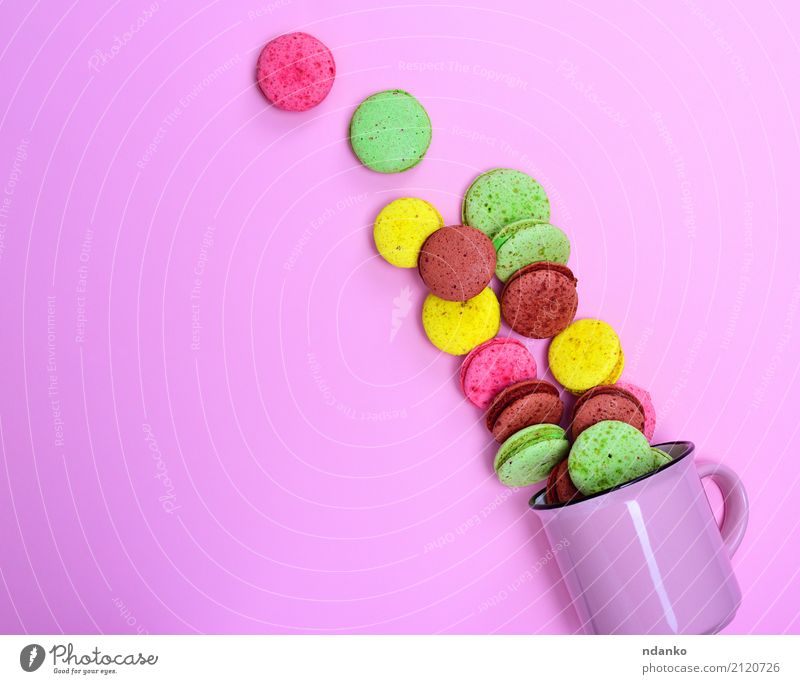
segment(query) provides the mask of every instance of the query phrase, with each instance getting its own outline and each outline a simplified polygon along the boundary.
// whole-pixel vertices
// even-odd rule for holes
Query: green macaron
[[[528,219],[524,219],[507,225],[496,234],[493,241],[497,254],[496,274],[501,281],[505,282],[514,272],[531,263],[544,261],[554,263],[567,264],[570,254],[570,243],[566,234],[559,228],[551,224]]]
[[[482,174],[476,178],[466,192],[462,207],[462,215],[463,223],[479,229],[492,238],[506,225],[526,218],[545,222],[549,220],[550,212],[549,201],[543,187],[529,175],[513,169],[497,168]]]
[[[575,485],[583,494],[588,495],[609,489],[648,473],[657,468],[656,459],[647,440],[642,433],[634,427],[624,422],[611,420],[599,422],[583,431],[575,441],[569,454],[568,468],[570,476]]]
[[[664,451],[655,447],[651,448],[655,462],[655,467],[658,468],[672,461],[671,455]]]
[[[425,109],[415,97],[402,90],[388,90],[371,95],[360,104],[353,115],[350,125],[350,140],[353,151],[361,162],[370,169],[382,173],[395,173],[407,170],[420,162],[429,147],[432,136],[431,122]]]
[[[537,424],[525,428],[512,435],[501,445],[495,457],[494,468],[501,482],[509,487],[518,487],[530,485],[547,478],[553,467],[567,456],[570,448],[564,431],[560,426],[552,424]]]

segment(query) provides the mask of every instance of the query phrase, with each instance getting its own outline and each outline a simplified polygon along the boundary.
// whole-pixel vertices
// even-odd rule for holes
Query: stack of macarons
[[[430,293],[423,304],[423,326],[431,342],[444,352],[464,356],[459,375],[461,388],[468,401],[484,411],[486,426],[499,445],[493,464],[499,480],[510,487],[524,487],[547,479],[546,500],[551,503],[572,501],[636,477],[664,464],[665,454],[649,447],[655,425],[654,407],[648,393],[634,384],[619,382],[625,359],[618,334],[604,321],[590,318],[574,320],[578,304],[575,276],[567,266],[571,245],[564,231],[549,222],[549,203],[542,187],[527,175],[509,169],[496,169],[480,175],[466,192],[460,224],[445,226],[440,214],[429,203],[417,198],[401,198],[383,207],[375,222],[374,237],[379,253],[392,264],[416,269]],[[498,335],[501,317],[518,335],[538,339],[552,338],[548,352],[549,372],[566,391],[564,398],[557,384],[537,377],[537,366],[531,351],[520,339]],[[490,286],[493,275],[504,284],[498,300]],[[571,410],[566,410],[565,397],[575,396]]]
[[[647,392],[633,384],[619,383],[625,359],[618,335],[605,321],[590,318],[575,320],[578,305],[577,280],[567,264],[572,249],[567,235],[550,221],[550,205],[544,189],[533,178],[517,170],[498,168],[479,175],[470,185],[463,200],[460,223],[447,225],[433,205],[419,198],[403,197],[387,204],[377,216],[373,230],[377,250],[390,264],[416,269],[429,292],[422,307],[422,322],[428,338],[440,351],[465,356],[458,376],[466,400],[485,412],[485,424],[499,445],[493,465],[500,482],[513,487],[528,486],[547,479],[546,498],[549,503],[572,501],[630,480],[661,466],[667,455],[649,447],[655,425],[654,407]],[[404,159],[408,169],[415,154],[409,149],[379,144],[380,133],[370,139],[374,148],[368,156],[353,132],[360,130],[359,113],[364,107],[379,107],[371,96],[356,110],[351,127],[353,149],[366,166],[387,173],[388,167],[375,168],[371,160],[388,157]],[[549,370],[568,395],[577,397],[568,412],[558,385],[537,377],[537,363],[524,342],[499,333],[502,318],[513,332],[530,339],[552,339],[548,352]],[[374,127],[391,129],[394,112],[387,112]],[[494,276],[503,284],[499,299],[490,285]],[[393,103],[380,93],[381,107]],[[402,126],[415,125],[409,118]],[[568,413],[568,425],[560,425]]]
[[[423,326],[430,341],[439,349],[452,355],[466,355],[483,343],[495,337],[500,329],[500,305],[490,285],[496,266],[496,252],[491,240],[480,230],[464,224],[445,225],[440,213],[430,203],[418,198],[407,197],[394,200],[382,208],[374,223],[373,236],[377,250],[385,260],[399,267],[416,268],[422,281],[429,291],[422,308]]]
[[[440,213],[429,203],[420,198],[406,197],[394,200],[382,208],[374,223],[374,240],[379,253],[392,265],[416,269],[430,293],[422,306],[423,327],[430,341],[440,350],[453,355],[464,355],[498,334],[502,318],[511,330],[525,337],[537,339],[551,338],[566,329],[574,320],[578,308],[577,280],[566,264],[570,253],[569,239],[561,229],[549,223],[549,203],[545,191],[533,178],[519,171],[501,168],[482,174],[471,184],[463,200],[461,222],[445,226]],[[494,276],[504,285],[498,298],[491,286]],[[354,142],[357,155],[363,160]]]
[[[591,318],[575,320],[578,307],[577,279],[568,265],[572,246],[565,232],[550,222],[550,204],[544,188],[530,176],[516,169],[496,168],[478,175],[466,190],[458,223],[446,224],[440,212],[430,203],[417,197],[401,197],[384,206],[375,220],[373,235],[377,250],[390,265],[416,269],[429,292],[422,306],[422,324],[429,339],[441,352],[464,357],[459,374],[461,388],[467,400],[485,412],[485,425],[499,444],[493,466],[502,483],[518,488],[547,479],[546,502],[563,504],[611,488],[652,471],[669,461],[669,455],[650,445],[655,426],[655,413],[649,393],[635,385],[620,381],[625,357],[617,334],[606,322]],[[407,171],[422,161],[432,141],[432,124],[425,108],[412,94],[396,88],[371,94],[354,109],[348,137],[355,156],[367,169],[386,174]],[[290,33],[270,41],[261,52],[257,66],[257,83],[271,105],[289,111],[304,111],[321,103],[332,87],[336,69],[331,51],[318,39],[306,33]],[[502,319],[512,331],[525,338],[552,339],[548,352],[549,372],[566,391],[564,397],[556,384],[537,377],[537,363],[525,343],[508,335],[498,336]],[[502,286],[498,297],[491,285],[494,277]],[[574,394],[571,409],[564,404]]]
[[[500,444],[495,461],[496,472],[504,483],[518,487],[531,485],[549,477],[552,485],[557,481],[569,481],[570,474],[564,473],[561,463],[566,454],[562,443],[567,442],[570,455],[577,453],[577,470],[589,461],[588,450],[597,445],[597,440],[583,435],[605,434],[608,442],[623,446],[620,458],[614,457],[616,447],[594,452],[593,458],[605,457],[604,464],[585,476],[579,474],[575,484],[580,493],[586,494],[618,477],[617,484],[643,473],[636,469],[655,465],[649,441],[655,426],[655,411],[648,392],[630,383],[598,386],[584,393],[574,402],[566,430],[559,424],[564,411],[564,404],[555,386],[543,380],[511,384],[496,395],[486,414],[486,425]],[[511,477],[506,462],[509,451],[515,453],[516,471]],[[535,453],[522,447],[536,443]],[[614,473],[607,472],[611,466],[618,467]],[[626,459],[629,455],[635,461],[630,465]],[[562,470],[556,473],[555,466],[560,466]],[[663,465],[663,459],[659,459],[657,465]]]

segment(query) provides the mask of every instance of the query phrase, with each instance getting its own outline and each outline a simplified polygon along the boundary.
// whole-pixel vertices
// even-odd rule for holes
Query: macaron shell
[[[536,262],[547,262],[567,264],[570,254],[570,241],[562,230],[551,224],[525,220],[504,227],[501,232],[508,235],[499,240],[495,238],[494,243],[497,250],[496,276],[503,282],[507,281],[511,275],[526,265]]]
[[[581,393],[599,384],[613,384],[621,373],[624,365],[624,358],[618,336],[608,324],[596,319],[581,319],[575,321],[552,340],[548,353],[549,366],[554,378],[570,392]]]
[[[644,433],[645,419],[643,407],[635,396],[626,390],[615,385],[595,387],[582,394],[574,406],[571,430],[573,439],[577,438],[582,432],[595,424],[605,420],[614,420],[627,423]]]
[[[558,464],[551,471],[546,483],[544,500],[546,504],[551,505],[559,503],[555,485],[555,481],[558,474]]]
[[[620,350],[617,362],[612,370],[610,374],[602,384],[615,384],[620,378],[624,369],[625,358],[623,350],[620,347]]]
[[[268,43],[261,52],[257,61],[256,76],[259,87],[269,102],[281,109],[289,111],[305,111],[319,104],[327,95],[332,87],[336,71],[335,63],[331,52],[321,41],[307,33],[297,32],[279,36]]]
[[[487,413],[486,423],[496,440],[501,443],[520,430],[529,426],[544,423],[558,424],[562,418],[564,406],[557,389],[549,383],[539,380],[524,380],[505,388],[496,396]]]
[[[609,489],[651,472],[656,466],[654,455],[646,438],[640,431],[626,423],[615,421],[603,421],[588,428],[575,440],[569,455],[569,470],[570,476],[575,485],[583,494],[588,495]]]
[[[626,382],[616,382],[616,386],[621,388],[629,392],[638,399],[643,409],[645,418],[644,433],[649,442],[653,440],[656,423],[656,415],[655,408],[650,393],[646,390],[632,383]]]
[[[353,151],[361,162],[370,169],[382,173],[395,173],[407,170],[420,162],[430,145],[432,134],[431,122],[422,104],[410,94],[401,90],[388,90],[371,95],[360,104],[353,115],[350,125],[350,140]]]
[[[570,478],[568,464],[568,459],[564,459],[557,467],[557,474],[555,482],[556,494],[560,503],[567,503],[573,500],[583,498],[583,494],[579,491]]]
[[[485,409],[499,392],[509,385],[517,381],[536,377],[537,368],[534,357],[526,347],[516,340],[496,338],[485,343],[471,352],[464,361],[460,375],[461,385],[467,399],[479,408]]]
[[[431,292],[441,298],[452,301],[465,301],[479,294],[490,283],[496,264],[496,255],[493,245],[486,235],[471,226],[456,225],[444,227],[432,233],[425,241],[420,251],[418,268],[422,280]]]
[[[533,444],[545,441],[566,439],[566,434],[563,428],[558,425],[552,424],[538,424],[526,428],[514,434],[501,445],[496,453],[494,461],[494,468],[496,470],[511,457],[519,451]]]
[[[408,197],[395,200],[384,207],[379,213],[375,221],[373,235],[377,250],[386,261],[395,266],[403,268],[413,268],[417,266],[420,249],[428,236],[443,226],[444,222],[438,210],[427,201],[417,198]]]
[[[493,291],[488,287],[475,297],[465,302],[454,302],[442,299],[432,294],[428,295],[423,303],[422,320],[426,334],[434,346],[447,353],[455,355],[464,355],[480,344],[493,337],[499,332],[500,324],[499,303]]]
[[[666,452],[656,447],[652,447],[651,450],[653,454],[654,459],[656,468],[663,466],[672,461],[672,457]]]
[[[564,431],[556,425],[535,425],[518,432],[501,445],[495,458],[495,470],[501,482],[511,487],[527,486],[545,479],[556,464],[567,456],[569,449],[569,443],[564,437]]]
[[[515,273],[508,281],[501,295],[501,310],[503,318],[512,329],[521,335],[538,339],[549,338],[563,331],[573,320],[577,310],[578,298],[576,287],[577,282],[570,270],[564,265],[547,262],[538,262],[526,266]]]
[[[527,218],[548,222],[550,214],[549,200],[542,186],[531,177],[517,170],[505,168],[497,168],[480,175],[473,182],[466,192],[462,208],[463,223],[476,227],[492,238],[501,228],[510,223]]]
[[[545,496],[545,502],[549,504],[564,503],[568,503],[573,500],[583,498],[581,492],[576,488],[569,475],[568,464],[568,460],[566,459],[560,462],[553,468],[547,481]]]
[[[526,228],[529,225],[547,222],[535,219],[523,219],[508,224],[504,226],[491,238],[496,251],[499,251],[506,241],[512,237],[517,232]]]

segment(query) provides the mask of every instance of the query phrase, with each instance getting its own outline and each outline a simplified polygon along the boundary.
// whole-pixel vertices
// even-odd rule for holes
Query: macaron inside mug
[[[652,447],[651,450],[652,451],[656,467],[659,468],[668,463],[672,461],[672,456],[665,451],[661,449],[656,447]]]
[[[574,500],[579,500],[583,498],[583,494],[576,488],[569,475],[568,460],[566,459],[559,463],[553,468],[547,481],[545,493],[545,503],[549,504],[568,503]]]
[[[647,440],[641,431],[626,423],[607,419],[588,428],[580,434],[573,444],[569,454],[569,474],[576,487],[586,496],[612,488],[653,471],[657,466],[655,456]]]

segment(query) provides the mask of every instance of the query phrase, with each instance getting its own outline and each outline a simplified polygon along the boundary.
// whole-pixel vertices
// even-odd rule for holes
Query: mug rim
[[[530,508],[538,511],[555,509],[578,505],[590,500],[625,488],[645,480],[668,469],[690,455],[695,449],[694,443],[686,440],[669,441],[650,446],[657,448],[668,446],[672,448],[677,446],[683,449],[683,453],[669,462],[650,472],[611,488],[600,491],[577,500],[561,503],[548,504],[544,503],[537,504],[536,500],[546,492],[546,487],[542,488],[533,495],[529,501]]]

